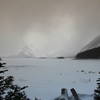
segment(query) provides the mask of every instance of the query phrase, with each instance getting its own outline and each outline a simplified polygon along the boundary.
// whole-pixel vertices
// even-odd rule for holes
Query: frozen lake
[[[5,58],[3,59],[7,64],[8,70],[7,75],[13,75],[15,78],[15,82],[16,80],[17,84],[24,86],[24,85],[28,85],[30,87],[26,89],[26,92],[29,97],[33,99],[35,96],[40,98],[43,100],[52,100],[56,97],[60,95],[60,89],[63,88],[67,88],[69,93],[69,95],[71,95],[70,90],[71,88],[75,88],[79,94],[93,94],[95,86],[96,86],[96,80],[99,76],[98,77],[98,73],[100,70],[100,60],[81,60],[63,59],[41,59],[19,58],[13,59],[9,58]],[[89,98],[88,100],[90,100]]]

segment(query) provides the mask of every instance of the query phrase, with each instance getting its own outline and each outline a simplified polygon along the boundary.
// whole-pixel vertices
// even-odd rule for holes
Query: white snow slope
[[[81,51],[81,52],[92,49],[98,47],[100,47],[100,36],[98,36],[95,38],[86,45]]]

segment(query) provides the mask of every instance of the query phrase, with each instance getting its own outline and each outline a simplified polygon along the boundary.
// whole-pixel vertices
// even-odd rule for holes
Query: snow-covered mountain
[[[26,58],[34,57],[33,50],[27,46],[26,46],[20,50],[17,56],[18,57],[26,57],[24,58],[28,57]]]
[[[81,59],[79,58],[83,59],[81,58],[87,59],[85,58],[89,59],[87,58],[93,59],[91,58],[96,59],[100,59],[100,36],[99,36],[94,39],[83,48],[76,56],[76,58],[77,58]]]
[[[9,56],[7,57],[10,58],[31,58],[35,57],[33,53],[33,51],[30,47],[26,46],[24,47],[17,52],[17,54]]]
[[[98,36],[91,41],[84,47],[83,48],[81,51],[81,52],[95,48],[96,48],[100,46],[100,36]]]

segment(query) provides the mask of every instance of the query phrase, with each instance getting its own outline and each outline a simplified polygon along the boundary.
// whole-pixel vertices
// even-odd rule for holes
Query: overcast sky
[[[13,55],[19,53],[22,48],[27,47],[27,46],[33,50],[33,54],[36,56],[68,56],[73,55],[80,51],[87,43],[97,36],[100,35],[100,0],[0,0],[0,55],[3,56]]]

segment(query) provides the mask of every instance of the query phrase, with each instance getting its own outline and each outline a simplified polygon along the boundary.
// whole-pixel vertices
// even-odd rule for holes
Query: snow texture
[[[71,88],[75,88],[78,93],[81,100],[93,100],[93,96],[94,90],[96,86],[96,79],[99,77],[98,73],[100,69],[100,61],[98,60],[80,60],[62,59],[38,59],[24,58],[6,59],[5,57],[4,61],[8,62],[7,63],[8,70],[7,75],[13,75],[15,78],[15,82],[20,85],[27,85],[30,87],[26,89],[26,91],[27,95],[33,100],[34,100],[35,97],[41,98],[41,100],[53,100],[57,97],[60,96],[60,92],[61,88],[64,88],[68,89],[68,94],[71,99],[69,100],[73,100],[72,95],[70,91]]]

